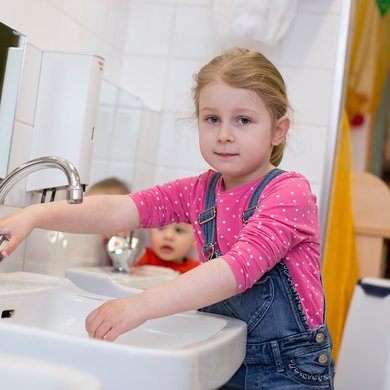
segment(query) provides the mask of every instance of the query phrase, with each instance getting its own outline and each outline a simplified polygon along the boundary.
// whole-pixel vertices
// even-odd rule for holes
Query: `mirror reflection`
[[[0,22],[0,140],[0,179],[5,177],[7,172],[10,148],[15,115],[22,68],[24,51],[26,40],[25,36],[4,24]]]
[[[90,184],[93,184],[109,177],[114,177],[123,181],[131,188],[134,174],[134,170],[139,132],[143,110],[143,105],[141,100],[124,90],[104,79],[101,88],[100,98],[96,121],[96,126],[94,134],[94,142],[92,159]]]

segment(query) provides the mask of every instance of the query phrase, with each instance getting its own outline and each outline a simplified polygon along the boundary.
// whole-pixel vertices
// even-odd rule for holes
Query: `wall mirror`
[[[109,177],[114,177],[123,181],[131,188],[134,176],[134,171],[141,121],[144,110],[143,102],[138,98],[108,81],[103,79],[102,82],[94,136],[94,140],[91,169],[90,185]]]
[[[0,22],[0,141],[0,179],[4,178],[7,173],[10,149],[18,95],[24,56],[24,50],[26,42],[26,37],[17,31]]]

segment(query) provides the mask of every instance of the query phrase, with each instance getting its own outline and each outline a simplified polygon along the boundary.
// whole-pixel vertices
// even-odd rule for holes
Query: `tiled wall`
[[[115,0],[115,4],[110,0],[73,1],[45,0],[16,0],[11,2],[0,0],[0,21],[28,36],[28,49],[23,74],[26,78],[28,87],[23,89],[20,104],[24,108],[18,112],[16,124],[18,128],[14,135],[10,166],[14,167],[29,156],[29,138],[34,117],[34,102],[36,90],[34,86],[34,75],[40,66],[41,50],[48,50],[97,54],[105,58],[104,77],[114,84],[119,85],[121,76],[124,43],[126,38],[129,8],[129,0]],[[88,265],[94,264],[101,255],[98,236],[75,236],[54,232],[37,230],[8,258],[0,263],[0,272],[5,272],[22,269],[44,273],[63,274],[65,267],[79,264]],[[11,190],[7,203],[23,205],[38,201],[22,191],[24,183],[21,182]],[[0,206],[0,216],[17,210],[17,208]]]
[[[156,160],[156,175],[149,184],[159,183],[179,177],[198,173],[207,167],[198,151],[196,123],[190,119],[193,108],[190,92],[193,74],[207,61],[227,46],[221,44],[214,28],[211,0],[194,1],[173,1],[131,0],[130,14],[121,85],[141,97],[145,104],[161,112],[161,123],[158,130],[160,139],[158,154]],[[269,57],[281,71],[286,81],[292,106],[295,111],[286,154],[282,164],[285,168],[298,170],[309,178],[316,194],[320,197],[322,180],[326,163],[326,150],[331,114],[335,72],[335,62],[342,19],[342,0],[299,0],[295,17],[287,34],[276,47],[271,48],[255,41],[233,42],[228,46],[234,46],[241,43],[250,48],[261,51]]]
[[[4,23],[26,35],[29,42],[42,50],[66,51],[97,54],[107,59],[104,71],[105,77],[115,84],[119,84],[122,67],[122,57],[123,47],[126,37],[130,0],[69,0],[65,1],[59,0],[15,0],[11,1],[0,0],[0,7],[1,11],[0,20]]]
[[[134,170],[137,154],[139,137],[142,117],[144,112],[144,106],[140,100],[117,86],[103,79],[101,89],[99,106],[96,121],[96,127],[94,133],[94,140],[90,182],[92,184],[109,177],[115,177],[125,182],[130,188],[133,180]]]
[[[193,108],[191,98],[192,75],[208,60],[225,48],[216,35],[211,8],[212,0],[27,0],[0,1],[1,21],[26,34],[29,42],[40,49],[98,53],[106,59],[104,77],[111,82],[139,97],[146,105],[141,118],[136,165],[132,186],[134,190],[182,176],[196,174],[207,168],[198,151],[197,133],[195,123],[191,118]],[[335,68],[342,21],[343,0],[298,0],[298,8],[290,29],[279,45],[273,48],[251,41],[241,43],[250,48],[262,51],[273,61],[285,77],[294,113],[294,124],[289,137],[289,145],[282,165],[286,168],[299,170],[309,178],[316,193],[320,195],[326,161],[326,145],[329,137],[334,91]],[[64,258],[38,246],[32,246],[26,251],[32,259],[57,258]],[[100,163],[108,165],[118,153],[127,153],[123,149],[115,147],[111,151],[101,150]],[[43,267],[25,266],[36,271],[60,272],[64,265]],[[20,248],[18,258],[14,263],[16,269],[23,263],[24,249]],[[11,269],[8,262],[0,265],[0,271]],[[131,120],[131,114],[127,113],[124,120]],[[3,208],[0,213],[8,212]]]

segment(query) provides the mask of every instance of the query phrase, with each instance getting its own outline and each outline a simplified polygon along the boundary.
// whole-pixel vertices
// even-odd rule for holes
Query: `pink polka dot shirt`
[[[274,179],[266,186],[260,197],[257,209],[246,225],[243,224],[242,216],[254,191],[262,178],[225,192],[222,178],[218,181],[216,189],[216,239],[223,258],[229,264],[237,282],[237,294],[249,288],[279,261],[284,259],[300,298],[303,309],[310,327],[315,328],[323,323],[324,294],[320,278],[320,246],[318,210],[315,197],[306,178],[299,173],[285,172]],[[214,171],[210,170],[199,176],[181,179],[130,195],[136,204],[140,215],[140,228],[148,228],[161,226],[171,223],[185,222],[193,225],[200,261],[204,262],[202,253],[203,235],[198,219],[199,214],[204,210],[204,202],[207,185]]]

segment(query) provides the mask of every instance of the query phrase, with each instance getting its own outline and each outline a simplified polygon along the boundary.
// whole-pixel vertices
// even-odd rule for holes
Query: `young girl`
[[[150,319],[194,309],[235,317],[247,322],[247,351],[244,363],[224,388],[237,389],[333,389],[333,363],[331,357],[331,342],[325,321],[325,305],[320,273],[320,233],[316,200],[306,179],[298,173],[273,170],[281,160],[290,123],[285,84],[279,72],[262,54],[242,49],[235,49],[215,58],[201,69],[196,78],[193,92],[199,128],[200,151],[207,163],[214,168],[196,177],[185,178],[129,195],[87,197],[82,205],[75,205],[59,202],[30,206],[13,215],[0,220],[0,234],[6,234],[10,241],[0,255],[7,256],[35,228],[85,233],[103,233],[108,223],[116,231],[163,226],[172,223],[190,222],[194,228],[201,265],[173,280],[133,296],[109,301],[90,313],[85,322],[89,337],[110,340]]]

